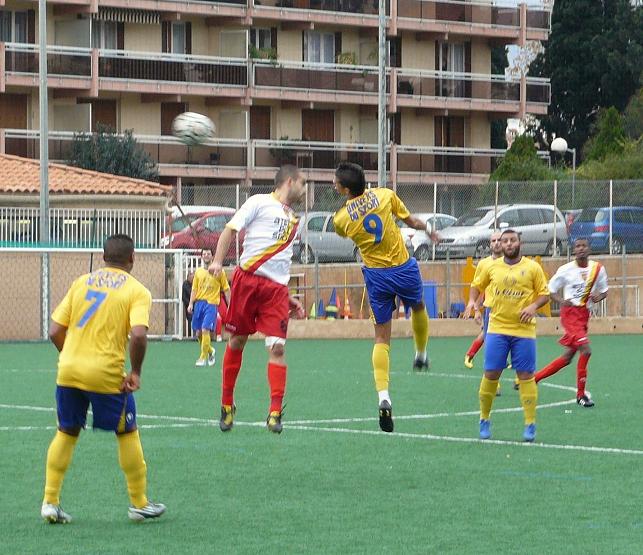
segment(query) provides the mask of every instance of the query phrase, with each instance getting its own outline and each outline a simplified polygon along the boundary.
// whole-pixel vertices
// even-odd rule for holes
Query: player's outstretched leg
[[[389,357],[390,347],[388,343],[375,343],[373,348],[372,357],[375,385],[378,394],[379,402],[379,421],[380,429],[385,432],[391,432],[395,429],[392,417],[392,411],[391,402],[389,394],[389,379],[390,361]]]
[[[429,335],[429,320],[425,305],[423,303],[419,306],[413,307],[411,317],[411,322],[414,341],[416,351],[413,366],[414,371],[427,371],[430,366],[430,361],[427,354],[427,347]]]
[[[58,430],[49,447],[47,455],[45,492],[43,502],[41,509],[41,515],[44,520],[51,523],[69,523],[73,519],[60,506],[60,494],[65,473],[71,462],[73,456],[73,452],[78,439],[78,435],[72,435]]]
[[[245,339],[240,339],[234,335],[226,347],[223,360],[222,381],[221,412],[221,417],[219,422],[220,430],[226,432],[232,429],[236,411],[236,407],[234,403],[234,391],[238,375],[241,367],[243,355],[243,347],[245,344]]]
[[[269,362],[268,367],[268,380],[270,388],[270,394],[271,400],[269,413],[266,424],[269,431],[278,434],[282,432],[283,399],[285,394],[286,381],[287,375],[287,365],[273,362]]]
[[[482,333],[474,339],[466,354],[465,353],[464,363],[465,367],[472,369],[474,366],[474,358],[477,353],[480,349],[484,343],[484,337]]]
[[[498,378],[493,379],[489,379],[485,373],[482,378],[479,390],[480,412],[480,439],[489,439],[491,436],[491,428],[490,415],[494,399],[495,398],[499,380]]]
[[[577,364],[577,404],[586,408],[590,408],[594,406],[594,403],[590,396],[586,393],[587,366],[591,355],[591,351],[588,346],[584,346],[579,357]]]

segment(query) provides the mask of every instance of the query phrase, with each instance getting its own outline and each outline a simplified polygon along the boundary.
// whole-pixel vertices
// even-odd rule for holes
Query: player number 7
[[[85,299],[87,301],[93,301],[81,318],[77,325],[77,327],[81,328],[85,325],[98,309],[103,302],[107,296],[107,293],[93,290],[89,289],[86,294]]]

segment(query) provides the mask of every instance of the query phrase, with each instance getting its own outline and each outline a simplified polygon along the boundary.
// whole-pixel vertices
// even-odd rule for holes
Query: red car
[[[168,237],[167,244],[168,248],[193,250],[208,249],[216,249],[217,244],[221,233],[236,211],[231,208],[220,208],[206,214],[198,218],[188,226]],[[237,261],[237,245],[235,240],[231,245],[229,250],[225,258],[225,262]],[[239,239],[239,255],[241,252],[244,233],[243,232],[238,235]]]

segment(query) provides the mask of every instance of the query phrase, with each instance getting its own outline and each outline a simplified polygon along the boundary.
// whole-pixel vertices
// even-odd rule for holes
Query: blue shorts
[[[502,370],[507,367],[508,354],[511,354],[511,363],[514,370],[522,372],[534,372],[536,369],[536,342],[535,338],[526,338],[494,333],[488,333],[485,342],[484,365],[484,370]]]
[[[487,307],[483,307],[483,327],[482,331],[483,333],[483,337],[486,339],[491,311],[491,308]]]
[[[215,329],[215,325],[217,318],[217,305],[211,304],[204,300],[199,300],[194,303],[194,308],[192,320],[192,329],[195,331],[206,329],[211,331]]]
[[[108,431],[123,433],[131,432],[136,429],[136,409],[134,397],[132,393],[107,394],[90,392],[71,387],[57,386],[56,391],[57,412],[58,424],[60,428],[67,430],[85,427],[87,412],[90,402],[92,407],[93,418],[92,427]]]
[[[419,267],[415,258],[410,258],[405,264],[390,268],[371,268],[363,267],[362,270],[372,312],[376,323],[381,324],[386,323],[392,319],[392,315],[396,307],[396,297],[400,297],[406,307],[411,307],[423,302],[423,285]]]

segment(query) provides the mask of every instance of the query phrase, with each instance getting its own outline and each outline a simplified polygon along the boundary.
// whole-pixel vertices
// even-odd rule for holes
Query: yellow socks
[[[389,356],[390,346],[383,343],[376,343],[373,348],[372,359],[376,390],[381,391],[388,390],[389,386]]]
[[[117,434],[119,463],[126,477],[128,491],[132,505],[136,508],[143,508],[148,502],[146,495],[146,464],[143,456],[143,452],[138,430],[124,434]]]
[[[426,351],[429,335],[429,318],[426,309],[417,311],[413,310],[411,314],[411,321],[412,329],[416,351],[417,354],[426,353]]]
[[[211,339],[209,331],[203,331],[201,335],[201,352],[200,359],[207,359],[209,355],[211,348]]]
[[[60,505],[60,493],[65,473],[72,459],[73,453],[78,437],[57,431],[55,436],[51,443],[47,453],[45,494],[43,502],[56,505]]]
[[[492,406],[495,397],[499,382],[499,380],[489,380],[483,375],[480,385],[479,393],[480,407],[480,420],[489,420]]]
[[[524,411],[525,425],[535,423],[536,417],[536,410],[538,394],[536,382],[534,377],[527,380],[519,380],[519,394],[522,406]]]

